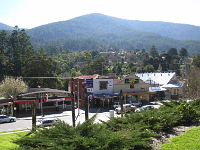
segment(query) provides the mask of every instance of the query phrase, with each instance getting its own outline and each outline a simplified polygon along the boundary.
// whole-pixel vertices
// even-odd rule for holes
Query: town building
[[[99,77],[101,75],[95,74],[94,75],[82,76],[77,77],[73,78],[71,78],[69,83],[68,88],[69,93],[73,92],[76,105],[77,109],[79,107],[84,107],[84,92],[83,88],[85,87],[87,88],[87,92],[89,92],[91,96],[93,92],[93,78],[94,79],[95,79]],[[92,84],[91,82],[88,82],[86,83],[87,80],[90,81],[92,80]]]
[[[114,93],[119,93],[121,89],[123,93],[123,96],[125,96],[125,103],[136,100],[136,101],[147,102],[149,101],[149,95],[151,94],[155,94],[156,92],[149,91],[149,84],[144,82],[139,77],[132,73],[131,74],[126,76],[119,82],[115,84],[114,85]]]
[[[124,103],[136,100],[144,103],[146,102],[153,101],[156,99],[177,99],[182,97],[183,93],[183,89],[184,81],[180,81],[174,72],[167,72],[165,73],[140,73],[125,75],[120,78],[116,76],[116,73],[110,73],[109,76],[101,76],[97,74],[86,76],[81,76],[70,79],[68,91],[64,91],[60,90],[45,88],[31,88],[28,92],[18,95],[18,98],[13,103],[11,99],[0,99],[0,108],[1,112],[11,113],[12,110],[19,114],[30,114],[31,112],[33,102],[36,102],[37,112],[43,112],[56,111],[59,109],[64,110],[71,109],[71,92],[73,92],[75,101],[76,107],[84,107],[84,88],[86,88],[88,95],[88,99],[90,107],[106,107],[111,108],[112,103],[119,101],[120,90],[122,90],[124,98]]]
[[[18,95],[17,99],[13,101],[12,102],[11,98],[9,103],[8,100],[0,105],[3,111],[3,113],[5,113],[9,112],[9,115],[23,115],[30,114],[32,113],[32,109],[33,103],[34,101],[36,104],[36,112],[38,113],[53,112],[57,111],[60,109],[64,110],[68,110],[71,109],[71,100],[70,93],[68,93],[68,91],[59,90],[55,89],[43,88],[31,88],[25,93]]]
[[[175,72],[164,72],[160,73],[137,73],[136,76],[138,76],[144,82],[149,84],[149,91],[155,91],[157,92],[155,96],[158,99],[177,99],[182,97],[183,93],[183,86],[185,82],[186,81],[180,81],[177,76]]]

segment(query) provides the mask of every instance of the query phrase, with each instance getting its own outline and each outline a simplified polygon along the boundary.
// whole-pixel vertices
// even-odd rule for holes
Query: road
[[[19,130],[24,129],[31,129],[32,127],[32,118],[31,116],[28,116],[24,117],[18,117],[16,122],[5,123],[1,123],[0,126],[0,132],[5,131]],[[42,115],[37,115],[36,120],[38,120],[42,118],[57,118],[63,121],[64,121],[70,125],[72,125],[72,111],[64,111],[54,114],[44,114],[44,117],[40,116]],[[113,110],[104,109],[100,109],[98,114],[97,115],[97,119],[96,117],[95,123],[99,122],[99,120],[101,120],[105,121],[109,120],[110,115],[113,116],[112,113]],[[79,109],[80,114],[78,117],[78,109],[75,110],[76,120],[76,126],[79,122],[82,123],[85,121],[85,112],[83,109]],[[94,115],[95,115],[98,110],[99,109],[93,108],[92,107],[89,111],[89,118],[90,118]],[[114,117],[121,116],[114,113]]]

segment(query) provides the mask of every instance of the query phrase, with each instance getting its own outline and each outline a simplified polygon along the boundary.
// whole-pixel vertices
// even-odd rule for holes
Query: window
[[[174,95],[176,95],[176,89],[174,89]]]
[[[179,89],[177,89],[177,95],[179,95]]]
[[[99,89],[102,90],[107,89],[108,83],[107,81],[99,81]]]
[[[134,84],[132,84],[131,83],[130,88],[134,88]]]

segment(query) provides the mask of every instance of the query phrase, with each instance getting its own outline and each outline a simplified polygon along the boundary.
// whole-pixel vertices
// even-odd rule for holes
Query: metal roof
[[[142,80],[145,82],[152,81],[152,83],[153,85],[155,81],[156,84],[164,85],[168,83],[169,83],[170,80],[174,77],[175,73],[175,72],[171,73],[137,73],[136,76],[137,76]]]
[[[71,92],[67,91],[54,89],[44,88],[31,88],[33,89],[29,89],[27,93],[20,94],[17,96],[31,95],[32,94],[47,93],[63,93],[67,94]]]
[[[179,82],[175,82],[164,85],[161,87],[167,88],[171,88],[176,87],[174,88],[183,87],[183,86],[185,82],[186,81],[177,81]]]

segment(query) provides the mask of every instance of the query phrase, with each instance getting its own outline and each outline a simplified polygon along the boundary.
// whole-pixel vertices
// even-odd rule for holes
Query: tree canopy
[[[17,78],[10,76],[10,77],[8,76],[6,77],[5,77],[3,81],[2,81],[0,85],[1,95],[7,98],[10,98],[8,97],[13,96],[14,100],[20,93],[24,93],[27,92],[28,88],[28,86],[23,80],[21,77],[17,77]]]

